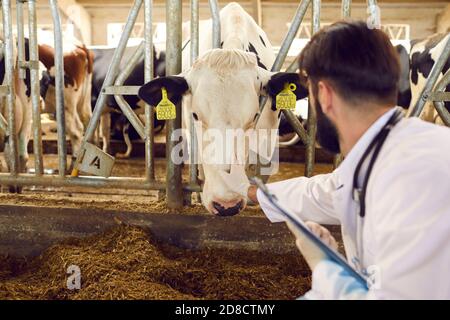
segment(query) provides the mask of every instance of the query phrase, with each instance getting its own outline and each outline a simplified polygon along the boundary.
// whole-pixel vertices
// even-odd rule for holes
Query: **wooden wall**
[[[411,25],[411,38],[420,38],[436,32],[439,19],[442,31],[448,20],[448,8],[445,12],[448,2],[418,2],[410,3],[389,1],[389,3],[384,3],[380,0],[382,23],[406,23]],[[107,24],[113,22],[125,22],[131,4],[106,4],[108,0],[101,4],[91,2],[82,3],[91,18],[92,31],[92,45],[105,45],[107,40]],[[298,4],[294,2],[268,2],[262,1],[262,16],[263,28],[274,46],[280,44],[287,30],[287,24],[291,19]],[[322,22],[328,22],[336,21],[340,16],[340,4],[325,2],[322,6]],[[366,4],[356,2],[352,7],[352,17],[359,19],[366,19]],[[157,1],[154,6],[154,13],[153,17],[155,22],[165,22],[165,5]],[[38,21],[45,23],[51,23],[49,12],[45,5],[39,3]],[[200,17],[205,19],[210,17],[208,3],[200,3]],[[183,21],[189,20],[189,5],[185,4],[183,8]],[[245,9],[251,12],[252,8],[251,2],[241,2]],[[310,13],[308,12],[305,18],[305,22],[310,22]],[[141,13],[138,21],[144,21]],[[225,1],[219,3],[224,6]]]

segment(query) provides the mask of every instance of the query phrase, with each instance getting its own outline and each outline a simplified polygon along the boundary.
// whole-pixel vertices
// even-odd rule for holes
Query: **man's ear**
[[[150,105],[155,106],[161,101],[162,97],[161,88],[164,87],[167,92],[167,96],[170,101],[175,104],[179,103],[181,100],[183,95],[189,91],[189,87],[188,83],[184,77],[178,76],[168,76],[157,78],[145,84],[139,89],[138,93],[138,97]]]

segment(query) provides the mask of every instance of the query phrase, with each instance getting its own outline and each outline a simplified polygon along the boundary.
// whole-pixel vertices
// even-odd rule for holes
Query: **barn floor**
[[[151,239],[142,229],[131,227],[117,227],[104,234],[79,240],[72,240],[52,247],[35,259],[23,264],[19,261],[2,260],[0,268],[0,299],[293,299],[304,293],[309,287],[309,273],[305,264],[299,254],[273,254],[270,259],[258,252],[217,249],[187,250],[159,243]],[[66,285],[67,275],[65,271],[69,265],[77,265],[81,271],[82,290],[68,290]]]
[[[73,225],[65,216],[76,220],[76,226],[84,224],[95,229],[86,236],[55,241],[37,256],[31,257],[4,255],[0,257],[0,299],[294,299],[308,290],[310,285],[310,273],[300,254],[296,251],[292,237],[283,226],[269,224],[258,206],[248,207],[241,215],[228,219],[211,217],[199,203],[189,206],[173,215],[163,215],[169,212],[156,192],[116,190],[46,188],[28,187],[20,194],[0,193],[0,201],[3,208],[2,221],[15,221],[13,231],[22,228],[20,241],[39,242],[49,234],[56,239],[60,232]],[[114,176],[140,176],[144,169],[143,160],[139,159],[117,160],[113,172]],[[279,171],[270,181],[277,181],[302,175],[304,169],[303,164],[281,163]],[[68,290],[66,269],[71,265],[80,266],[82,281],[81,290]],[[116,221],[99,234],[94,222],[109,210],[108,219]],[[165,174],[164,160],[158,159],[156,163],[156,179],[163,179]],[[45,157],[45,169],[57,169],[56,156]],[[118,220],[116,213],[126,212],[126,216],[139,222],[131,225]],[[329,172],[333,169],[330,164],[318,164],[315,168],[315,174]],[[35,221],[47,219],[48,214],[55,230],[47,230]],[[288,246],[289,251],[264,250],[274,246]],[[193,236],[195,245],[177,245],[180,241],[189,242]],[[72,212],[83,212],[79,216],[71,216]],[[36,213],[26,208],[41,208]],[[28,239],[30,230],[35,239]],[[187,178],[187,167],[182,174]],[[146,216],[155,218],[146,222]],[[169,229],[173,234],[167,235]]]

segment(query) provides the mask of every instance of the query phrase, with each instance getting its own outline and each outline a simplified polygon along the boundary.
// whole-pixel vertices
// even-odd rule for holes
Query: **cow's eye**
[[[198,120],[198,115],[196,113],[192,113],[193,117],[197,122]]]
[[[255,122],[259,114],[260,113],[256,113],[253,119],[253,122]]]

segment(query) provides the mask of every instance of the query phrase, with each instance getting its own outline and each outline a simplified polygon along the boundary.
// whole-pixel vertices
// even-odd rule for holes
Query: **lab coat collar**
[[[353,147],[337,169],[335,170],[338,174],[339,183],[338,187],[342,188],[342,185],[351,184],[353,183],[353,177],[357,164],[361,158],[363,154],[371,142],[374,138],[380,131],[390,118],[397,109],[402,109],[399,107],[395,107],[385,113],[379,118],[375,122],[363,135],[357,142]]]

